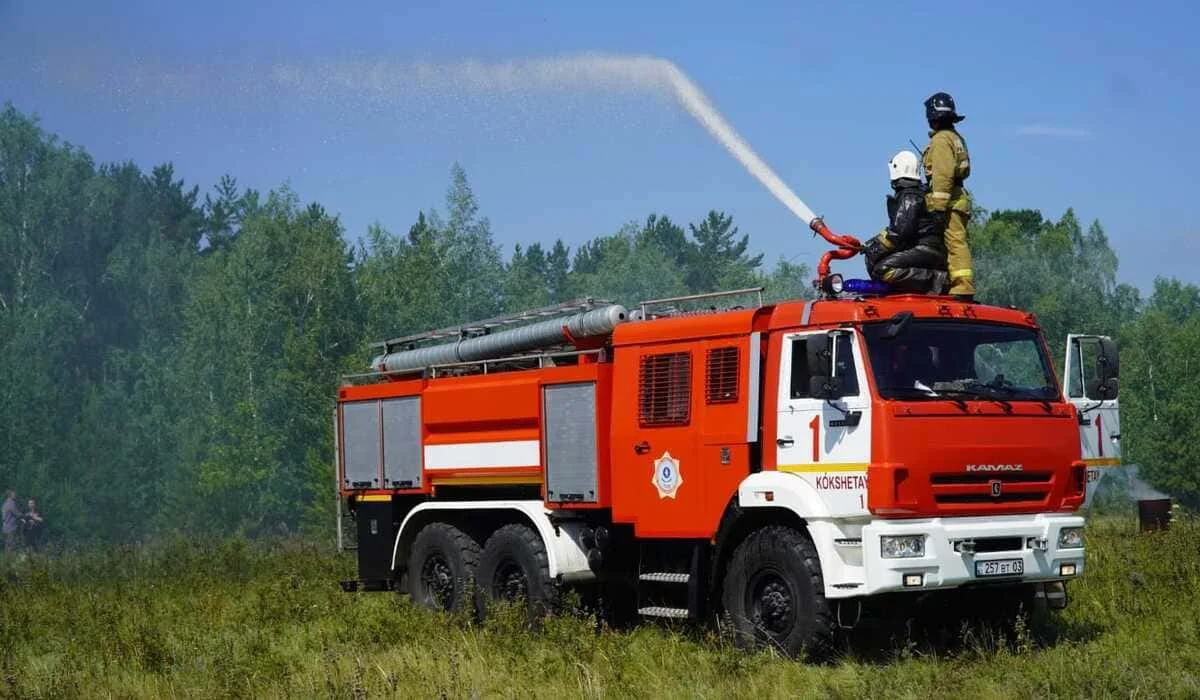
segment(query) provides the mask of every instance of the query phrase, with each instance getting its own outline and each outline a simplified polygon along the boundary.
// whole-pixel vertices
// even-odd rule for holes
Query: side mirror
[[[883,336],[888,339],[893,339],[905,332],[913,319],[913,313],[910,311],[903,311],[896,314],[890,319]]]
[[[1088,382],[1086,394],[1087,398],[1101,401],[1114,399],[1118,398],[1119,390],[1119,381],[1116,377],[1111,378],[1106,381],[1097,377]]]
[[[834,365],[834,355],[836,338],[841,334],[837,331],[832,331],[826,334],[816,335],[809,338],[806,343],[807,355],[807,365],[809,373],[809,395],[814,398],[829,399],[839,398],[843,395],[841,377],[835,376]]]
[[[810,378],[809,391],[810,397],[830,400],[842,397],[841,377],[830,376],[826,377],[813,375]]]
[[[1104,381],[1117,379],[1119,376],[1119,355],[1115,342],[1109,338],[1100,338],[1100,352],[1097,361],[1096,376]]]
[[[1099,400],[1112,400],[1118,398],[1119,392],[1119,357],[1115,342],[1108,338],[1100,338],[1098,355],[1096,361],[1095,375],[1087,384],[1087,394],[1088,398]]]
[[[832,355],[833,345],[832,338],[827,334],[809,336],[806,343],[807,366],[810,377],[832,377]]]

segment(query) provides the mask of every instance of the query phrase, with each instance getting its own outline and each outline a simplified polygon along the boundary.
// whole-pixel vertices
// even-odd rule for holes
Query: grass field
[[[585,616],[567,615],[549,620],[540,632],[526,632],[515,614],[503,614],[483,626],[418,610],[396,593],[342,594],[335,582],[351,575],[353,560],[307,544],[233,541],[203,545],[180,539],[152,545],[4,562],[0,590],[0,696],[17,697],[300,697],[913,697],[1200,697],[1200,525],[1177,523],[1170,532],[1140,535],[1130,517],[1090,525],[1087,574],[1070,586],[1071,606],[1061,613],[1033,620],[1005,634],[970,626],[935,642],[902,624],[854,636],[830,664],[806,665],[762,653],[737,652],[715,631],[643,625],[629,631],[606,631]]]

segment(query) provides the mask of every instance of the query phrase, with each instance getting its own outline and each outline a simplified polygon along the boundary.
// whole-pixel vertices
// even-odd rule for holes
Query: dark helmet
[[[954,123],[961,122],[965,117],[958,115],[953,98],[946,92],[938,92],[929,97],[924,103],[927,121],[931,123],[946,121],[948,119]]]

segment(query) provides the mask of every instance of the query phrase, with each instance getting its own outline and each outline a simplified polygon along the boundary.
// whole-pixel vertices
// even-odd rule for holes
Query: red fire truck
[[[759,289],[727,293],[757,295],[757,302],[719,310],[723,294],[644,302],[630,309],[594,298],[383,342],[368,374],[347,377],[336,396],[338,502],[355,527],[359,578],[346,587],[402,590],[420,605],[456,611],[494,599],[524,600],[534,612],[549,610],[564,587],[600,590],[646,617],[728,620],[740,638],[795,653],[825,647],[837,626],[853,622],[871,597],[958,589],[971,595],[1021,592],[1065,605],[1065,584],[1084,570],[1083,506],[1090,484],[1119,459],[1116,348],[1105,336],[1070,335],[1062,386],[1033,313],[935,296],[849,294],[828,283],[821,298],[764,305]]]

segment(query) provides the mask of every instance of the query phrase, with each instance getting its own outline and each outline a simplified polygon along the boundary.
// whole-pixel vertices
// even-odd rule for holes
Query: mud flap
[[[1034,602],[1035,608],[1041,609],[1060,610],[1067,608],[1068,600],[1066,589],[1066,582],[1060,581],[1036,584],[1034,592]]]
[[[395,540],[395,525],[393,515],[393,505],[389,496],[384,500],[360,500],[356,506],[357,537],[358,579],[363,590],[386,590],[392,587],[391,557]]]

